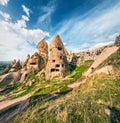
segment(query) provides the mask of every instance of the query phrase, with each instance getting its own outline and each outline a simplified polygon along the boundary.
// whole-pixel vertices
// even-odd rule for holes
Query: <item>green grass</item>
[[[71,89],[67,87],[69,84],[74,82],[82,77],[82,73],[90,66],[92,62],[90,61],[88,61],[84,64],[78,67],[76,66],[71,66],[71,71],[70,71],[67,79],[63,79],[57,78],[55,80],[45,81],[44,75],[41,81],[41,78],[38,76],[35,75],[37,74],[33,71],[31,72],[29,77],[28,78],[25,82],[26,83],[18,83],[14,85],[9,85],[1,94],[0,92],[1,96],[4,95],[6,91],[9,90],[6,95],[7,96],[11,98],[9,99],[13,99],[18,98],[24,96],[29,93],[34,92],[34,93],[31,98],[32,105],[34,105],[38,103],[37,101],[39,100],[41,104],[44,104],[45,100],[49,100],[50,96],[55,93],[59,95],[61,97],[65,95],[71,91],[73,89]],[[31,81],[35,82],[30,86],[28,86],[28,83]]]
[[[36,92],[33,96],[39,95],[50,94],[51,92],[58,91],[58,93],[64,93],[70,90],[67,88],[67,85],[76,81],[76,80],[81,78],[82,77],[82,73],[91,65],[91,61],[86,61],[84,65],[78,67],[77,65],[76,67],[74,66],[71,67],[74,68],[74,72],[72,69],[72,72],[69,73],[69,78],[71,79],[61,80],[58,79],[42,83],[38,88],[40,88],[40,90]],[[51,87],[47,88],[46,87],[47,85],[51,85]]]
[[[105,113],[105,109],[109,109],[109,107],[114,107],[117,109],[116,110],[120,111],[120,96],[119,98],[120,92],[120,78],[119,76],[107,75],[102,75],[98,77],[92,77],[87,80],[88,82],[83,85],[81,85],[79,89],[73,91],[68,94],[53,100],[48,100],[45,102],[38,100],[38,102],[33,105],[32,101],[28,108],[20,115],[18,115],[13,119],[9,122],[15,123],[19,123],[20,121],[25,122],[38,123],[36,122],[51,123],[81,123],[79,122],[88,123],[109,123],[110,121],[110,117]]]
[[[68,77],[69,75],[69,78],[65,80],[63,79],[64,80],[58,79],[49,81],[45,81],[45,77],[43,74],[42,78],[38,76],[35,75],[37,74],[33,71],[31,72],[29,76],[25,82],[26,83],[19,83],[19,82],[13,85],[8,85],[1,93],[0,91],[0,96],[6,94],[3,92],[7,92],[8,97],[9,96],[11,96],[12,99],[18,98],[23,96],[27,94],[36,90],[38,91],[33,95],[37,95],[41,96],[39,95],[49,94],[53,92],[53,91],[62,90],[61,92],[57,91],[60,93],[64,93],[69,90],[67,87],[67,85],[76,81],[76,80],[81,78],[82,77],[82,73],[91,65],[93,61],[86,61],[83,65],[79,66],[75,66],[71,65],[70,67],[71,67]],[[31,86],[29,88],[28,84],[31,80],[33,82]],[[50,88],[46,88],[47,85],[51,85],[51,87]],[[19,94],[16,94],[20,92],[23,92]]]
[[[75,66],[71,65],[70,68],[70,72],[68,73],[67,74],[66,78],[62,79],[57,78],[54,80],[49,81],[45,81],[45,80],[44,76],[43,82],[33,71],[30,75],[26,83],[19,86],[21,89],[18,88],[18,85],[8,87],[8,90],[10,87],[12,93],[18,92],[22,90],[24,90],[24,92],[20,94],[15,97],[16,98],[23,96],[31,92],[35,92],[34,93],[30,99],[30,103],[28,107],[22,112],[9,121],[9,123],[29,123],[27,122],[34,123],[109,123],[112,117],[113,116],[108,116],[105,111],[107,110],[111,111],[112,115],[114,113],[111,109],[113,108],[117,110],[119,115],[120,113],[120,77],[118,74],[110,75],[106,75],[92,76],[88,78],[86,83],[82,85],[77,89],[73,89],[68,88],[68,85],[77,81],[79,81],[82,79],[82,75],[90,66],[93,62],[94,61],[86,61],[85,63],[80,66]],[[117,69],[115,70],[119,70],[120,66],[119,62],[120,58],[120,48],[117,52],[112,55],[99,66],[100,67],[101,67],[107,64],[111,64]],[[34,84],[30,87],[25,85],[28,82],[32,80],[34,80]],[[54,94],[59,95],[55,97],[54,98]],[[115,118],[118,118],[117,115],[113,119],[116,120]]]
[[[33,97],[49,94],[55,91],[58,91],[58,93],[61,93],[61,94],[69,91],[69,88],[68,90],[67,85],[74,82],[82,77],[82,73],[91,65],[93,61],[87,61],[83,64],[85,65],[77,66],[72,66],[71,64],[71,72],[69,72],[69,75],[68,75],[70,79],[63,80],[57,79],[44,82],[40,81],[40,78],[37,76],[36,75],[34,71],[32,71],[30,75],[26,81],[26,83],[27,83],[32,80],[34,80],[35,84],[36,82],[38,83],[40,83],[36,85],[32,85],[31,87],[26,86],[26,88],[24,92],[20,94],[13,98],[17,98],[25,95],[33,91],[37,90],[33,95]],[[48,85],[51,85],[51,87],[47,88]],[[59,90],[63,90],[61,91],[59,92]]]
[[[13,91],[13,93],[16,93],[17,92],[17,88],[18,89],[24,84],[17,82],[19,83],[16,83],[12,85],[8,85],[4,90],[0,91],[0,95],[8,94],[9,93]]]
[[[28,77],[26,81],[24,82],[26,83],[30,81],[34,82],[32,83],[39,82],[40,82],[40,79],[37,75],[36,77],[36,72],[35,71],[31,71],[31,72]]]
[[[71,71],[65,79],[57,79],[40,83],[41,84],[30,86],[32,87],[26,87],[25,91],[16,98],[23,96],[27,94],[28,93],[35,91],[31,98],[30,99],[30,105],[20,114],[15,117],[8,122],[13,123],[17,123],[21,122],[25,123],[28,122],[35,123],[39,122],[48,123],[81,123],[79,122],[88,123],[109,123],[110,121],[110,116],[106,115],[105,111],[106,109],[110,109],[109,107],[113,108],[113,106],[116,110],[120,111],[120,96],[119,98],[120,92],[120,77],[116,75],[107,75],[93,76],[89,78],[87,78],[87,82],[83,85],[82,85],[77,89],[73,90],[69,88],[68,87],[69,84],[74,82],[78,80],[81,80],[83,72],[88,69],[88,68],[92,63],[94,61],[88,61],[83,64],[84,65],[78,66],[72,66],[73,70],[71,70]],[[57,97],[51,96],[54,94],[58,94],[58,96]],[[32,76],[31,79],[33,79]]]

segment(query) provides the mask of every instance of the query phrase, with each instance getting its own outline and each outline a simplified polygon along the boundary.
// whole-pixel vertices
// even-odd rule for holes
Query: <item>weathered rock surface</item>
[[[20,80],[21,74],[18,72],[14,72],[10,73],[0,76],[0,88],[2,88],[8,85],[9,84],[14,84],[18,81]]]
[[[55,35],[55,37],[54,37],[50,46],[50,54],[48,62],[46,68],[46,73],[47,79],[52,79],[57,76],[63,77],[65,76],[67,71],[68,71],[69,67],[66,56],[63,43],[62,42],[59,36],[60,35]]]
[[[102,74],[113,74],[114,72],[113,66],[112,65],[109,65],[105,66],[100,69],[95,71],[92,75],[104,73]]]
[[[27,70],[27,64],[30,58],[30,55],[28,53],[27,58],[25,61],[24,63],[23,61],[22,68],[23,70]]]
[[[111,55],[117,51],[118,49],[118,47],[117,46],[113,46],[111,47],[106,47],[103,51],[96,59],[89,69],[84,73],[84,76],[88,76],[92,73],[93,69],[95,69],[105,60]]]
[[[20,60],[16,61],[17,60],[14,60],[11,65],[11,68],[9,72],[15,72],[21,69],[21,67]]]
[[[20,80],[20,82],[24,82],[28,77],[31,71],[24,71],[24,72],[21,77]]]
[[[57,34],[56,34],[53,39],[50,45],[50,49],[49,47],[50,52],[53,48],[61,49],[62,47],[62,51],[63,51],[65,55],[68,55],[68,53],[63,44],[62,40],[61,40],[59,35]]]
[[[43,57],[44,61],[44,67],[45,67],[48,61],[48,44],[47,43],[44,39],[40,41],[37,45],[38,50],[38,54]]]
[[[42,40],[37,44],[38,52],[39,54],[43,54],[41,53],[46,54],[44,53],[48,54],[48,44],[47,43],[44,39]]]
[[[23,80],[24,82],[30,72],[33,70],[36,72],[38,72],[44,68],[45,68],[48,61],[48,44],[47,43],[44,39],[40,41],[37,46],[38,50],[38,54],[37,52],[32,55],[33,56],[28,55],[26,60],[25,61],[22,66],[22,71],[21,69],[22,76],[20,81],[22,82]]]

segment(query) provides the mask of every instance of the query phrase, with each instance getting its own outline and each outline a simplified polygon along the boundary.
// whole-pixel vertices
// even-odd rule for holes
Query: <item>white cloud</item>
[[[110,39],[108,40],[114,41],[117,36],[120,35],[120,33],[115,33],[113,34],[108,37]]]
[[[11,60],[16,58],[17,59],[25,60],[26,57],[28,53],[32,54],[36,50],[36,46],[35,45],[42,39],[47,36],[49,36],[49,33],[47,32],[45,32],[40,29],[27,29],[27,27],[26,22],[29,21],[29,17],[22,15],[21,19],[14,23],[7,19],[7,21],[6,21],[2,19],[0,21],[0,60]]]
[[[3,5],[4,6],[8,4],[9,0],[0,0],[0,5]]]
[[[24,5],[22,5],[23,10],[29,18],[30,15],[30,11],[32,11]]]
[[[113,41],[108,41],[110,42],[102,42],[97,44],[90,48],[90,49],[94,49],[97,48],[111,44],[113,44]]]
[[[0,12],[0,16],[1,16],[7,21],[11,19],[10,15],[1,11]]]
[[[44,22],[46,19],[50,25],[51,20],[51,16],[52,14],[55,10],[55,3],[52,1],[50,1],[47,6],[45,6],[41,7],[41,11],[45,13],[44,14],[38,18],[38,23],[41,23]]]
[[[27,16],[23,15],[22,14],[22,19],[26,21],[29,21],[29,18]]]

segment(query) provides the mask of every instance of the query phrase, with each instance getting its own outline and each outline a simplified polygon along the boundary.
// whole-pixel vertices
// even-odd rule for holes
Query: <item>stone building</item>
[[[60,35],[55,35],[50,46],[49,51],[50,49],[50,54],[46,68],[46,75],[47,79],[52,79],[58,76],[60,77],[64,77],[66,74],[66,73],[69,69],[69,67],[66,56],[66,51],[62,42],[59,36]]]

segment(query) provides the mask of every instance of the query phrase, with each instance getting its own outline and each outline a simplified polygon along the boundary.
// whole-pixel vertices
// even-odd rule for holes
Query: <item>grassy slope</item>
[[[15,83],[17,84],[7,86],[7,88],[1,92],[0,91],[0,96],[4,96],[2,95],[6,94],[6,96],[11,98],[12,99],[20,97],[25,95],[33,91],[36,91],[34,95],[35,97],[43,95],[46,95],[51,93],[55,91],[58,91],[58,93],[65,93],[71,89],[67,88],[67,85],[74,82],[82,77],[82,73],[91,65],[93,61],[86,61],[84,65],[78,66],[80,67],[71,66],[71,72],[69,73],[68,74],[67,78],[62,80],[58,78],[55,80],[50,81],[46,81],[42,82],[38,76],[33,72],[32,71],[31,75],[26,82],[27,83]],[[31,86],[30,87],[25,84],[30,82],[28,81],[33,81],[34,84]]]
[[[35,102],[32,100],[35,98],[31,98],[31,103],[29,107],[22,113],[10,121],[13,123],[18,123],[22,121],[26,123],[27,122],[32,122],[55,123],[63,123],[61,122],[70,123],[78,123],[82,122],[95,123],[109,123],[110,121],[110,117],[105,114],[105,109],[107,109],[110,107],[115,107],[117,111],[118,110],[120,111],[120,85],[120,77],[118,76],[109,75],[105,76],[106,75],[100,75],[102,76],[93,77],[89,78],[87,83],[83,85],[81,85],[79,89],[73,91],[68,94],[55,99],[44,101],[43,102],[44,98],[41,98],[41,101],[40,99]]]
[[[78,89],[71,91],[70,90],[67,86],[68,84],[80,79],[84,70],[87,69],[88,63],[80,67],[78,67],[71,73],[68,74],[69,78],[61,81],[60,80],[50,81],[41,84],[33,87],[31,87],[31,89],[36,88],[37,90],[33,95],[31,98],[30,104],[28,108],[23,112],[10,121],[8,122],[13,123],[17,123],[21,122],[25,123],[29,122],[34,123],[39,123],[37,122],[44,123],[74,123],[81,123],[79,122],[88,123],[109,123],[110,121],[110,117],[112,120],[112,116],[110,116],[106,115],[105,110],[108,109],[112,111],[113,113],[112,109],[120,111],[120,82],[120,78],[117,74],[115,75],[106,75],[94,76],[90,78],[87,79],[87,84],[86,82],[83,86],[82,84]],[[53,92],[60,95],[56,98],[48,98],[53,95],[52,94]],[[112,60],[119,61],[119,53],[116,58],[115,56]],[[46,89],[46,85],[51,85],[47,88]]]

